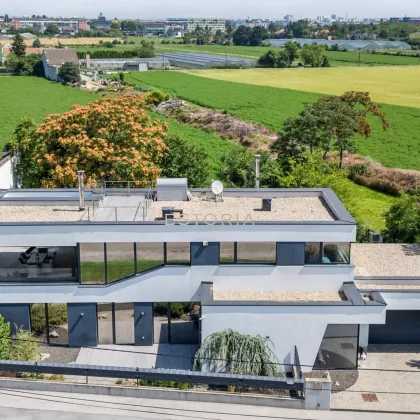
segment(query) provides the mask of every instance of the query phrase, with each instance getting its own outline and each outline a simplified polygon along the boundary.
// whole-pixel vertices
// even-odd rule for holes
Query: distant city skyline
[[[110,19],[117,17],[121,19],[131,18],[160,19],[171,17],[202,17],[243,18],[282,18],[287,14],[292,14],[297,19],[304,17],[315,18],[319,16],[329,16],[333,14],[338,16],[351,18],[360,17],[378,18],[396,16],[419,16],[420,11],[415,0],[401,0],[397,2],[390,0],[383,0],[380,4],[375,0],[354,0],[350,2],[338,2],[331,0],[324,0],[320,2],[314,2],[310,0],[297,0],[292,4],[275,0],[260,0],[256,2],[245,2],[241,0],[213,0],[209,2],[199,2],[195,0],[179,0],[175,1],[163,0],[144,1],[140,4],[130,1],[116,3],[114,0],[74,0],[70,2],[51,0],[42,0],[35,2],[27,0],[17,0],[0,7],[0,15],[6,14],[19,16],[26,15],[69,16],[95,17],[101,12]]]

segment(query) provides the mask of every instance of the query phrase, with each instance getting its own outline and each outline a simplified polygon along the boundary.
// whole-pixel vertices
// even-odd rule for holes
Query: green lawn
[[[396,65],[400,66],[407,65],[419,65],[419,57],[412,57],[392,55],[375,54],[365,53],[362,52],[360,55],[360,63],[366,65]],[[350,51],[346,52],[342,51],[328,51],[327,54],[331,61],[335,65],[357,65],[359,58],[359,51]]]
[[[5,76],[0,78],[0,149],[2,150],[4,142],[9,139],[18,123],[25,117],[29,117],[39,122],[50,113],[60,113],[70,109],[73,104],[84,104],[100,98],[95,94],[84,92],[78,89],[67,87],[35,77],[21,77]],[[156,113],[152,113],[153,118],[168,122],[169,128],[168,135],[177,135],[189,141],[202,145],[208,154],[211,170],[209,182],[213,179],[219,178],[221,156],[238,146],[222,139],[218,136],[180,123],[172,119],[166,118]]]
[[[294,90],[255,85],[204,78],[180,72],[151,72],[147,73],[132,73],[126,76],[126,81],[131,84],[163,89],[177,96],[202,106],[224,110],[245,120],[249,120],[275,130],[280,130],[286,118],[296,116],[305,104],[317,100],[319,94]],[[385,104],[383,110],[391,125],[389,131],[383,132],[377,121],[373,121],[373,130],[369,139],[361,138],[358,145],[359,153],[369,156],[387,166],[420,170],[420,108],[416,108]]]
[[[43,118],[52,113],[61,113],[71,108],[73,104],[86,104],[95,99],[95,95],[74,88],[63,86],[57,83],[51,82],[41,78],[29,77],[4,76],[0,78],[0,150],[2,150],[4,142],[9,139],[18,123],[25,117],[32,118],[39,123]]]
[[[208,183],[210,185],[211,181],[215,179],[220,179],[221,158],[230,151],[241,147],[221,138],[213,133],[204,131],[185,124],[182,124],[173,119],[165,117],[158,113],[150,112],[151,116],[155,119],[167,122],[169,127],[168,131],[169,135],[175,135],[181,137],[189,142],[201,145],[207,153],[209,157],[208,161],[210,166],[210,171]]]
[[[105,281],[105,266],[103,262],[81,262],[81,273],[82,283],[89,284],[93,283],[96,284],[103,284]],[[111,261],[113,260],[107,262],[107,273],[108,283],[127,277],[134,275],[134,260]],[[163,264],[162,261],[141,261],[137,260],[137,272],[140,273]]]

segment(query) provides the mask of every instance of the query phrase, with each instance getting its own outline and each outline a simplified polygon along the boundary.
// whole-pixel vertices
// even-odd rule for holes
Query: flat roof
[[[252,197],[225,197],[221,202],[202,200],[196,197],[191,201],[157,201],[152,203],[148,211],[147,220],[154,221],[162,218],[162,207],[174,207],[183,211],[183,218],[191,221],[202,220],[212,223],[213,221],[234,222],[238,220],[250,222],[253,221],[331,221],[335,220],[333,215],[321,197],[280,197],[271,199],[271,211],[262,211],[262,198]]]
[[[355,267],[355,277],[420,277],[420,244],[390,244],[386,243],[380,244],[361,244],[357,243],[352,245],[351,250],[351,260]]]
[[[355,224],[354,220],[331,189],[225,189],[222,196],[216,199],[209,189],[189,189],[191,201],[154,201],[150,198],[156,197],[157,191],[143,188],[109,188],[96,190],[85,191],[85,207],[91,210],[85,214],[79,211],[78,193],[77,189],[45,189],[3,190],[0,194],[0,223],[75,222],[83,220],[92,223],[144,222],[161,224],[166,222],[162,217],[162,208],[171,207],[180,211],[173,213],[182,222],[213,224],[265,223],[328,223]],[[263,199],[271,199],[271,211],[263,210]],[[95,211],[91,211],[94,205]]]
[[[300,291],[271,291],[267,292],[245,291],[235,290],[237,291],[221,291],[213,290],[213,301],[267,301],[280,302],[284,301],[303,302],[338,302],[346,300],[344,294],[337,291],[314,291],[310,292]]]

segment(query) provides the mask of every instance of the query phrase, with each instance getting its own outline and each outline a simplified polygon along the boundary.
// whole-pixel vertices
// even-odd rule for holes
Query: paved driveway
[[[368,357],[366,361],[360,362],[359,377],[356,383],[345,391],[332,394],[332,408],[339,409],[373,410],[399,412],[416,412],[420,414],[420,345],[371,345],[368,349]],[[375,394],[378,402],[365,402],[361,394]]]

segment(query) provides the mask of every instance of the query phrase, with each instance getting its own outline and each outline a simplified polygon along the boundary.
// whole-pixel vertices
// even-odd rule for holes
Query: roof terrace
[[[307,223],[356,223],[332,191],[328,189],[225,189],[222,195],[216,196],[208,189],[193,189],[185,190],[185,197],[174,194],[172,190],[165,194],[160,192],[158,187],[154,189],[136,188],[110,188],[100,190],[85,190],[84,195],[84,206],[80,204],[78,189],[54,189],[8,190],[0,192],[0,223],[61,223],[65,222],[76,223],[113,223],[117,222],[194,224],[201,223],[212,224],[219,223],[226,224],[276,222]]]

